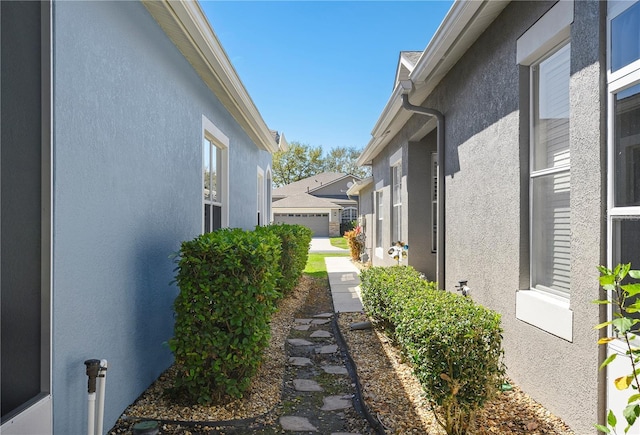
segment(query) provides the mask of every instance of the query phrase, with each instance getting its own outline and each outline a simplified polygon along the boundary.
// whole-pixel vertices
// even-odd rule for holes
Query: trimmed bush
[[[267,232],[248,232],[237,229],[225,229],[202,235],[191,241],[183,242],[179,254],[176,281],[181,290],[174,303],[176,318],[174,336],[168,343],[175,357],[178,373],[175,383],[175,392],[185,396],[190,402],[207,403],[221,400],[226,396],[241,397],[261,363],[263,350],[268,344],[270,333],[269,321],[276,308],[276,303],[279,293],[276,289],[276,282],[279,277],[280,241],[276,236]]]
[[[275,224],[263,227],[257,227],[256,231],[262,233],[264,232],[274,234],[280,239],[282,252],[279,263],[281,275],[278,281],[277,286],[284,296],[291,291],[297,285],[307,263],[309,248],[312,236],[312,231],[308,228],[304,226],[295,224]]]
[[[500,315],[474,303],[471,299],[437,289],[436,285],[420,279],[418,273],[410,267],[394,267],[390,268],[372,268],[361,273],[361,285],[364,309],[376,321],[381,322],[392,335],[413,366],[414,372],[424,389],[438,422],[449,435],[466,435],[472,427],[475,414],[497,391],[504,375],[502,356]]]

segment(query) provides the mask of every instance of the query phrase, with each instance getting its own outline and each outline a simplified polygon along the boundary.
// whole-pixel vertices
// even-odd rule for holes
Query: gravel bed
[[[130,434],[133,423],[143,419],[162,420],[161,434],[238,433],[269,434],[283,433],[277,422],[282,411],[283,385],[286,362],[285,342],[293,327],[295,314],[303,307],[313,306],[314,301],[325,302],[329,290],[327,281],[304,276],[290,296],[282,300],[271,324],[271,341],[264,354],[264,361],[250,387],[243,398],[224,403],[207,406],[173,403],[163,393],[172,383],[175,373],[173,366],[165,372],[129,407],[110,431],[109,435]],[[351,323],[367,320],[363,313],[339,313],[338,323],[356,366],[366,405],[373,416],[379,420],[389,434],[444,434],[443,430],[438,426],[422,394],[422,390],[410,367],[403,359],[399,351],[383,333],[375,330],[351,331],[349,327]],[[475,434],[573,435],[572,431],[560,420],[513,385],[513,390],[502,393],[478,415]],[[360,433],[370,433],[366,427],[361,426]],[[354,428],[360,423],[353,421]]]

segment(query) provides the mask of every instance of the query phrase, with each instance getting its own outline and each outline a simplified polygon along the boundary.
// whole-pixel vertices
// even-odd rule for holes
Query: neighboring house
[[[1,126],[1,394],[3,434],[81,434],[87,431],[87,379],[83,362],[92,358],[108,360],[104,430],[111,428],[120,414],[173,362],[166,341],[173,335],[174,263],[168,256],[179,250],[181,243],[211,229],[229,226],[251,229],[269,215],[271,156],[279,148],[239,79],[197,2],[69,2],[65,1],[1,2],[0,6],[2,43],[1,62]]]
[[[612,315],[591,301],[602,298],[596,266],[630,262],[640,269],[640,167],[640,1],[609,2],[564,0],[559,2],[531,1],[456,1],[415,65],[403,81],[398,73],[395,87],[373,130],[373,136],[357,163],[372,166],[373,181],[351,188],[360,192],[361,219],[365,220],[368,249],[374,265],[392,265],[385,251],[398,237],[409,244],[409,262],[451,292],[460,280],[467,280],[473,299],[503,315],[505,359],[510,377],[536,400],[567,422],[579,434],[595,433],[594,423],[603,421],[607,408],[616,409],[620,422],[627,395],[614,389],[611,380],[629,372],[629,363],[620,357],[606,372],[597,370],[607,353],[625,353],[619,340],[597,348],[598,332],[592,328]]]
[[[279,223],[298,224],[306,226],[312,230],[315,236],[322,237],[334,237],[341,235],[341,225],[343,230],[347,224],[358,218],[357,200],[350,198],[346,192],[359,178],[348,174],[324,172],[272,190],[273,223]]]

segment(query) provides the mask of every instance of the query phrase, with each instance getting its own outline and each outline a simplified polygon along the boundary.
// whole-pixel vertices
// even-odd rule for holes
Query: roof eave
[[[240,79],[197,1],[153,0],[142,0],[143,4],[168,36],[191,64],[202,79],[259,148],[272,153],[278,151],[278,146],[273,139],[267,126]]]
[[[413,101],[423,102],[431,93],[440,81],[457,62],[478,37],[490,24],[511,0],[486,0],[478,1],[456,0],[420,57],[409,76],[415,87],[411,95]],[[359,166],[371,164],[373,160],[386,146],[389,142],[404,126],[411,117],[412,113],[402,109],[401,98],[402,93],[401,86],[397,84],[385,106],[372,131],[372,138],[357,160]]]

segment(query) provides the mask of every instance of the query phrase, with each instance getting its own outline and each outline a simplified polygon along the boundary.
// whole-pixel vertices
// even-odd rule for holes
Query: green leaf
[[[614,414],[612,410],[609,410],[609,412],[607,418],[607,422],[609,426],[615,427],[617,424],[617,419]]]
[[[624,334],[628,331],[630,330],[633,325],[633,321],[630,319],[625,317],[621,317],[613,320],[612,323],[614,327],[620,334]]]
[[[592,303],[597,304],[607,304],[612,303],[608,300],[593,300]]]
[[[623,410],[623,414],[629,426],[625,430],[625,434],[629,428],[634,424],[637,418],[640,414],[640,405],[636,404],[630,404]]]
[[[628,263],[621,265],[620,269],[618,273],[616,273],[616,275],[621,282],[625,277],[626,277],[629,272],[631,268],[631,263]]]
[[[634,296],[640,293],[640,283],[634,283],[632,284],[623,285],[622,284],[621,289],[625,291],[629,297]]]
[[[615,353],[613,353],[601,364],[599,368],[600,370],[605,367],[609,364],[616,358],[617,354]]]
[[[610,429],[602,425],[596,424],[594,426],[597,430],[606,434],[610,434],[611,433]]]
[[[599,281],[602,286],[615,284],[615,277],[612,275],[603,275],[599,277]]]
[[[640,394],[634,394],[630,396],[628,400],[628,404],[632,404],[630,403],[640,400]],[[637,369],[636,371],[638,371]]]
[[[599,266],[597,266],[598,271],[603,275],[612,275],[612,271],[606,267],[601,265]]]
[[[629,272],[629,276],[635,279],[640,279],[640,270],[630,270]]]
[[[594,329],[602,329],[602,328],[607,326],[613,323],[611,322],[613,321],[608,321],[601,323],[595,326]]]

